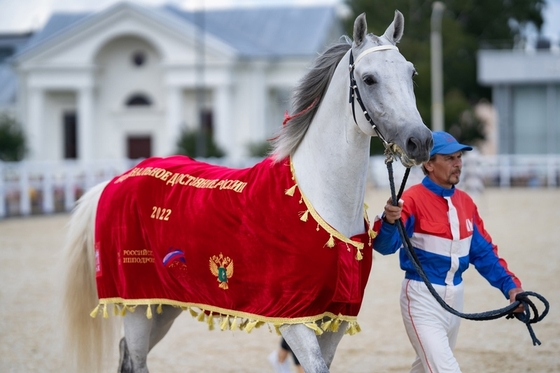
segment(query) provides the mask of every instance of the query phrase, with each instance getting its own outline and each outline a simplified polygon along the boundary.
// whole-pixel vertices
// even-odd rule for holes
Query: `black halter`
[[[377,135],[383,143],[386,149],[390,149],[390,144],[386,140],[379,130],[366,109],[361,98],[354,76],[354,71],[355,65],[352,50],[350,50],[349,63],[350,91],[349,89],[349,103],[351,103],[353,116],[354,120],[357,126],[355,111],[354,99],[357,101],[366,119],[371,125]],[[381,48],[375,47],[367,50],[361,53],[357,59],[356,64],[361,57],[367,53],[377,50],[389,49],[393,49],[393,46],[379,46],[382,47],[388,47],[386,48]]]

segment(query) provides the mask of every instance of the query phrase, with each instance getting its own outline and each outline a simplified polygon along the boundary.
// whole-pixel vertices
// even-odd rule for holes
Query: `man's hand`
[[[396,220],[400,219],[402,211],[403,201],[404,200],[399,200],[398,202],[398,206],[393,206],[392,204],[392,200],[390,197],[384,208],[384,215],[383,217],[386,222],[390,224],[394,224]]]
[[[516,295],[523,292],[524,290],[521,288],[514,288],[509,291],[510,304],[516,301]],[[520,305],[512,312],[517,313],[525,311],[523,305]]]

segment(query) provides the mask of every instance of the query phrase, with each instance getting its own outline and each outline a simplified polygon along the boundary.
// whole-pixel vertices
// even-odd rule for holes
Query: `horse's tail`
[[[95,372],[106,371],[102,365],[106,362],[114,343],[115,322],[108,319],[90,317],[90,313],[98,304],[95,273],[94,233],[97,204],[106,182],[92,188],[80,198],[73,212],[68,225],[68,233],[62,259],[65,263],[64,284],[64,304],[63,321],[66,326],[66,342],[65,351],[69,352],[68,356],[73,357],[72,361],[79,371],[88,370]]]

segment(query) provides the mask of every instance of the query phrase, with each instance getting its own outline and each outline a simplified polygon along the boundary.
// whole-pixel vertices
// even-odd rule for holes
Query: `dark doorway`
[[[151,157],[151,136],[129,136],[127,139],[127,155],[129,159],[147,158]]]
[[[76,112],[65,112],[63,115],[64,135],[64,159],[77,159],[77,119]]]

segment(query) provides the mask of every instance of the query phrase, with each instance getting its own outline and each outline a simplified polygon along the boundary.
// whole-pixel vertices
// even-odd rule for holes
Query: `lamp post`
[[[441,20],[445,5],[441,2],[437,1],[433,3],[431,19],[431,36],[430,40],[431,44],[431,81],[432,103],[431,107],[432,119],[432,131],[444,131],[443,89],[442,56]]]
[[[202,7],[196,14],[196,21],[198,37],[197,38],[197,59],[196,66],[197,73],[196,92],[197,106],[199,125],[199,130],[197,133],[195,150],[196,150],[196,157],[207,157],[208,150],[207,147],[208,125],[206,122],[207,116],[205,112],[206,91],[205,82],[205,17],[204,0],[202,0]]]

